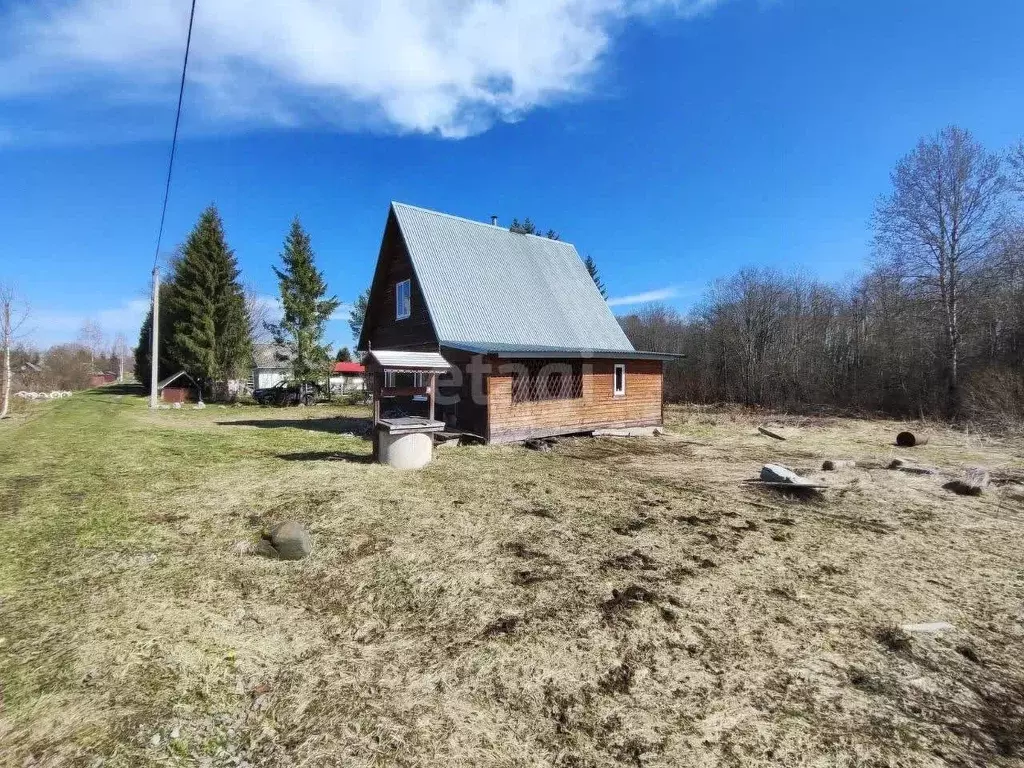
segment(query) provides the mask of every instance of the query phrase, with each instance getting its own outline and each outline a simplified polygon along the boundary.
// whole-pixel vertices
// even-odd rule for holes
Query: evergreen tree
[[[352,334],[353,341],[358,344],[365,318],[369,294],[369,288],[360,294],[350,311],[348,323]]]
[[[343,347],[339,349],[339,350],[335,358],[336,362],[351,362],[352,359],[350,351],[348,347]]]
[[[530,218],[528,217],[521,222],[516,218],[514,218],[509,228],[510,232],[521,234],[528,234],[540,236],[540,232]],[[560,240],[559,234],[550,228],[543,236],[553,240]]]
[[[608,296],[606,288],[600,277],[596,262],[591,255],[587,255],[584,260],[584,264],[603,298],[607,300]]]
[[[174,318],[172,332],[168,334],[161,330],[161,338],[168,340],[168,353],[210,393],[215,385],[236,377],[251,364],[252,348],[249,318],[243,289],[239,281],[239,270],[233,253],[226,243],[222,221],[214,205],[203,211],[185,244],[180,257],[175,264],[173,284],[169,305]]]
[[[327,297],[327,287],[322,274],[316,269],[315,260],[309,237],[297,217],[293,221],[282,252],[283,269],[274,268],[279,284],[283,314],[280,323],[266,325],[277,344],[288,349],[293,375],[296,380],[305,381],[323,374],[330,359],[330,345],[322,343],[327,321],[341,303],[335,296]]]

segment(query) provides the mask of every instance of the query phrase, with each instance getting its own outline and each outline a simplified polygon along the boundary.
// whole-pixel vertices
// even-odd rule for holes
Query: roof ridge
[[[448,213],[406,203],[400,201],[392,200],[390,205],[399,206],[415,210],[425,213],[473,224],[478,226],[496,229],[511,235],[516,235],[528,237],[532,237],[551,242],[560,244],[575,248],[574,243],[560,239],[554,239],[541,235],[527,233],[513,232],[505,227],[500,225],[496,225]]]

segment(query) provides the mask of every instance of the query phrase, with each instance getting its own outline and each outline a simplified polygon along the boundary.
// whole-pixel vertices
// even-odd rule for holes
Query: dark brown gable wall
[[[413,272],[412,265],[396,220],[392,211],[388,219],[368,304],[364,337],[372,349],[415,350],[436,350],[438,345],[437,339],[420,286]],[[395,283],[411,278],[411,316],[403,320],[396,320]]]

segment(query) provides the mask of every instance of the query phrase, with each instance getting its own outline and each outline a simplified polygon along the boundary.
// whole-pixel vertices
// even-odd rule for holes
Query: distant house
[[[118,381],[118,374],[113,372],[97,372],[90,375],[89,380],[89,387],[93,388],[102,386]]]
[[[634,350],[571,244],[394,202],[388,215],[358,347],[362,351],[440,352],[452,371],[437,383],[436,393],[430,391],[431,371],[381,365],[383,382],[375,382],[381,413],[420,415],[444,421],[451,428],[470,432],[494,443],[612,428],[650,427],[662,424],[663,363],[675,356]],[[428,403],[401,399],[408,394],[432,394],[433,414]]]
[[[291,375],[291,369],[290,356],[286,348],[273,344],[256,344],[253,350],[253,363],[251,381],[251,389],[262,389],[272,387],[282,381],[288,380]]]
[[[365,366],[359,363],[351,362],[335,362],[333,366],[330,377],[330,387],[332,391],[340,393],[365,390]]]
[[[12,376],[13,388],[16,390],[36,390],[41,388],[43,376],[43,369],[41,365],[29,360],[25,360],[14,369]]]
[[[157,383],[158,395],[162,401],[172,403],[201,402],[201,391],[196,381],[182,369],[176,373]]]

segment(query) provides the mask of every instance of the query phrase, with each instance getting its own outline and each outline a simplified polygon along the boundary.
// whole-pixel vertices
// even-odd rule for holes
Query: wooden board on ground
[[[822,470],[827,471],[832,471],[856,467],[856,460],[825,460],[822,465]]]
[[[911,463],[904,459],[894,458],[888,466],[888,469],[901,471],[909,474],[924,475],[934,475],[939,474],[939,470],[933,467],[919,466]]]

